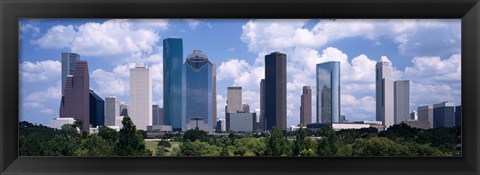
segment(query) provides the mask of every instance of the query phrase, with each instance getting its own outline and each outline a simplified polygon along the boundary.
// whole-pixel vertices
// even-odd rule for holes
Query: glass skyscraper
[[[193,53],[188,56],[184,65],[184,90],[183,88],[184,94],[183,96],[185,105],[184,110],[185,115],[183,116],[184,130],[193,129],[195,128],[198,122],[199,129],[208,131],[212,131],[214,126],[213,119],[213,96],[213,87],[214,85],[212,71],[213,64],[208,59],[208,57],[199,50],[194,50]]]
[[[71,53],[65,52],[63,53],[61,53],[62,61],[62,83],[61,87],[62,91],[62,97],[64,94],[65,88],[65,84],[67,75],[72,75],[74,74],[75,66],[75,62],[80,60],[80,55],[75,53]]]
[[[317,64],[316,68],[317,80],[317,104],[316,108],[317,116],[317,123],[325,123],[340,122],[340,62],[336,61],[328,62]]]
[[[90,90],[89,98],[90,112],[90,123],[92,127],[102,126],[105,125],[105,101],[100,97],[92,90]]]
[[[182,77],[183,53],[183,40],[180,38],[168,38],[163,40],[163,87],[164,87],[163,91],[164,119],[163,123],[166,125],[172,125],[172,130],[180,130],[182,127]]]
[[[287,112],[286,79],[286,69],[287,59],[286,54],[278,52],[274,52],[270,54],[265,56],[265,68],[264,99],[265,114],[264,121],[266,126],[265,130],[271,130],[273,126],[281,130],[287,130],[286,124]]]

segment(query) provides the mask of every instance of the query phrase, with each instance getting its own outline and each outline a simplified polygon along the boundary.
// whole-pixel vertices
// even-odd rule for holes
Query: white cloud
[[[54,49],[63,48],[67,48],[72,46],[72,42],[75,38],[76,32],[73,25],[64,26],[62,25],[56,25],[58,26],[54,26],[47,31],[43,36],[36,40],[32,40],[31,43],[37,45],[41,48],[45,49],[49,49],[54,48]]]
[[[51,109],[43,109],[39,111],[42,113],[45,114],[52,114],[55,112]]]
[[[19,27],[20,33],[20,39],[22,39],[26,34],[30,34],[34,37],[38,35],[40,32],[40,28],[37,26],[33,24],[28,23],[26,24],[23,22],[20,23],[20,29]]]
[[[239,75],[244,72],[248,71],[249,67],[249,64],[244,60],[235,59],[231,59],[226,62],[222,62],[218,68],[217,71],[217,81],[220,81],[224,79],[237,77]]]
[[[412,63],[413,61],[414,66],[405,68],[404,76],[408,79],[426,83],[430,83],[440,81],[460,81],[461,77],[461,54],[453,54],[447,59],[442,59],[439,57],[417,57],[413,58]]]
[[[98,86],[99,89],[97,91],[98,94],[103,97],[110,96],[121,96],[125,95],[128,91],[129,87],[128,86],[129,81],[125,81],[125,78],[121,78],[121,75],[116,73],[108,72],[102,69],[97,69],[92,72],[90,76],[95,82]]]
[[[400,53],[411,56],[416,55],[428,56],[454,52],[459,52],[458,46],[460,42],[460,20],[427,20],[405,19],[400,20],[396,19],[342,19],[332,20],[328,19],[326,20],[321,20],[310,29],[306,28],[306,20],[289,20],[285,21],[265,20],[252,20],[242,26],[243,32],[241,36],[241,40],[246,43],[250,51],[254,52],[265,51],[269,52],[273,49],[282,49],[294,47],[304,47],[315,48],[325,46],[326,44],[340,39],[358,37],[376,41],[381,37],[389,39],[397,43]]]
[[[33,107],[40,108],[44,107],[44,104],[53,102],[60,103],[61,95],[61,91],[59,83],[58,84],[57,82],[58,86],[50,87],[47,90],[43,91],[34,92],[30,94],[25,97],[23,105],[27,106],[28,107]]]
[[[38,61],[34,62],[26,61],[22,63],[19,65],[20,71],[20,76],[22,81],[31,82],[42,82],[59,80],[61,77],[61,63],[58,61],[50,60],[47,60],[43,61]]]
[[[192,29],[196,29],[197,27],[200,23],[200,21],[198,20],[190,19],[186,19],[187,22],[189,27]]]

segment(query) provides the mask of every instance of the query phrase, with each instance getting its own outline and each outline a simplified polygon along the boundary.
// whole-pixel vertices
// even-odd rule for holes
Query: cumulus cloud
[[[38,35],[40,33],[40,29],[39,27],[35,25],[30,23],[20,22],[20,29],[19,27],[20,33],[20,39],[22,39],[26,34],[30,34],[34,37]]]
[[[20,73],[20,77],[22,81],[29,82],[43,82],[59,80],[61,76],[61,63],[58,61],[50,60],[47,60],[43,61],[38,61],[34,62],[26,61],[20,64],[19,63]]]
[[[439,57],[414,57],[412,61],[414,67],[406,67],[404,72],[404,76],[409,79],[415,80],[420,82],[431,83],[439,81],[460,81],[461,77],[461,54],[453,54],[447,59],[442,59]]]
[[[240,73],[248,71],[250,67],[249,66],[249,65],[246,60],[232,59],[221,63],[217,70],[217,81],[220,81],[227,78],[233,78],[239,75]]]
[[[44,49],[59,48],[68,48],[73,52],[86,56],[97,56],[106,58],[141,58],[145,57],[145,53],[151,53],[158,52],[156,44],[160,39],[159,32],[168,29],[168,20],[158,19],[135,19],[131,20],[123,19],[113,19],[101,23],[95,22],[90,22],[79,26],[67,25],[69,26],[59,25],[50,28],[43,36],[30,42]],[[152,57],[154,62],[159,57]]]
[[[39,91],[31,93],[25,97],[23,105],[29,107],[41,108],[44,107],[44,104],[49,103],[55,102],[59,104],[61,97],[61,92],[60,85],[56,86],[47,88],[45,91]]]
[[[402,54],[411,56],[416,55],[428,56],[437,55],[459,51],[460,35],[460,24],[459,20],[426,20],[408,19],[404,20],[388,19],[352,19],[320,20],[315,24],[313,28],[308,28],[305,24],[309,21],[303,20],[288,20],[284,21],[266,20],[251,20],[242,26],[243,30],[241,40],[247,44],[249,51],[255,52],[262,51],[270,51],[273,49],[281,49],[295,47],[304,47],[315,48],[324,46],[329,43],[342,39],[347,38],[359,37],[378,42],[379,37],[393,40]]]
[[[198,20],[190,19],[186,19],[187,22],[189,27],[192,29],[196,29],[197,27],[200,23],[200,21]]]

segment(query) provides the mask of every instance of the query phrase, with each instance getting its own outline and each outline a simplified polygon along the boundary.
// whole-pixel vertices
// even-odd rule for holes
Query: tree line
[[[189,130],[182,133],[166,133],[158,137],[164,140],[157,143],[155,153],[145,147],[146,132],[137,129],[129,117],[124,117],[122,129],[118,132],[107,127],[100,127],[97,134],[78,133],[78,123],[65,125],[59,130],[40,125],[36,125],[26,122],[19,122],[19,148],[21,156],[461,156],[461,132],[460,127],[451,128],[417,129],[404,124],[394,125],[385,130],[380,132],[375,128],[352,129],[335,131],[330,127],[325,127],[316,132],[305,129],[299,129],[293,132],[288,132],[273,128],[269,134],[241,134],[231,133],[227,136],[218,136],[210,135],[204,131]],[[179,146],[172,146],[174,142]]]

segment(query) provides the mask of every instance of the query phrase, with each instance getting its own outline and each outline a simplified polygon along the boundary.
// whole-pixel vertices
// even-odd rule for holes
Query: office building
[[[136,67],[130,69],[130,94],[129,111],[128,109],[129,116],[135,125],[138,130],[147,130],[147,126],[152,125],[152,79],[150,74],[150,70],[146,67]]]
[[[226,130],[226,126],[225,119],[221,119],[221,118],[217,120],[216,125],[215,131],[216,133],[225,132]]]
[[[90,99],[89,104],[90,102],[90,123],[91,127],[104,126],[105,124],[105,101],[100,97],[92,90],[90,90],[89,99]]]
[[[454,127],[455,125],[455,107],[453,103],[449,102],[441,102],[443,103],[434,104],[433,107],[433,128],[444,127]]]
[[[201,130],[209,132],[213,131],[214,126],[213,119],[213,111],[215,104],[213,104],[213,90],[214,82],[213,84],[212,63],[208,59],[208,57],[199,50],[194,50],[193,53],[188,56],[184,65],[184,90],[183,88],[184,93],[183,97],[185,101],[184,102],[185,115],[182,120],[184,119],[186,125],[190,125],[185,129],[187,130],[192,128],[193,124],[200,126]]]
[[[248,113],[250,112],[250,106],[247,104],[243,104],[242,107],[242,111]]]
[[[312,113],[312,92],[310,86],[303,86],[303,89],[301,97],[300,116],[300,125],[302,126],[306,126],[306,125],[311,123]]]
[[[163,125],[164,117],[163,112],[164,114],[164,112],[163,108],[161,108],[157,105],[153,105],[152,108],[152,121],[153,125]]]
[[[213,110],[212,108],[213,114],[212,120],[213,125],[215,125],[217,121],[217,97],[216,99],[217,93],[216,71],[216,64],[214,63],[212,63],[212,72],[213,78],[212,97],[213,101],[212,104]]]
[[[461,109],[462,109],[461,105],[457,106],[455,108],[455,126],[458,127],[458,126],[462,126],[462,117],[461,112],[462,114]]]
[[[61,86],[62,92],[62,97],[64,94],[65,84],[67,76],[68,75],[72,75],[74,74],[75,66],[75,62],[80,60],[80,55],[75,53],[63,52],[65,53],[61,53],[62,61],[62,82]]]
[[[128,105],[126,104],[120,104],[120,116],[128,116]]]
[[[421,121],[428,121],[429,123],[429,128],[433,128],[433,105],[426,105],[422,106],[418,106],[417,109],[418,120]]]
[[[260,84],[260,114],[259,119],[260,117],[260,124],[259,122],[260,128],[259,126],[260,131],[265,131],[266,126],[265,119],[265,79],[261,79]]]
[[[409,106],[410,100],[409,81],[407,80],[396,80],[398,81],[394,81],[394,124],[399,124],[409,119],[410,115],[409,110],[410,112]]]
[[[183,50],[183,40],[179,38],[168,38],[163,40],[163,97],[164,119],[164,124],[168,125],[172,125],[173,130],[176,131],[181,130],[182,126],[182,116],[184,115],[182,112],[183,105],[182,100],[182,80]]]
[[[90,117],[89,80],[88,63],[85,61],[75,61],[75,70],[73,75],[67,75],[65,83],[65,91],[64,96],[61,101],[59,113],[60,113],[60,118],[74,118],[75,120],[79,120],[83,122],[82,129],[83,132],[89,132]]]
[[[241,132],[249,133],[254,132],[255,127],[254,126],[256,122],[255,120],[256,118],[256,114],[254,113],[250,113],[240,112],[238,113],[230,113],[230,122],[229,127],[230,125],[230,131]]]
[[[49,127],[52,128],[58,129],[62,129],[62,126],[66,124],[69,124],[73,125],[75,121],[75,119],[73,118],[53,118],[50,123]]]
[[[418,120],[418,113],[416,111],[412,111],[410,114],[410,118],[408,119],[413,120]]]
[[[225,112],[226,122],[226,130],[229,130],[230,127],[229,126],[230,121],[229,114],[232,113],[236,113],[242,110],[242,87],[228,87],[227,90],[227,103]]]
[[[389,126],[393,125],[395,121],[394,120],[394,85],[392,77],[391,69],[391,63],[386,56],[382,56],[376,64],[376,121],[382,121],[384,125]]]
[[[105,125],[108,126],[116,126],[115,123],[116,117],[120,117],[120,102],[118,98],[111,96],[113,97],[106,97],[105,100]]]
[[[340,62],[336,61],[332,61],[328,62],[322,63],[316,65],[317,83],[317,104],[316,108],[317,114],[317,123],[338,123],[340,120]]]
[[[287,114],[286,81],[286,70],[287,58],[285,53],[274,52],[270,54],[265,56],[265,85],[264,89],[265,95],[264,99],[265,111],[265,120],[266,130],[271,130],[274,126],[281,130],[287,130],[286,119]]]

